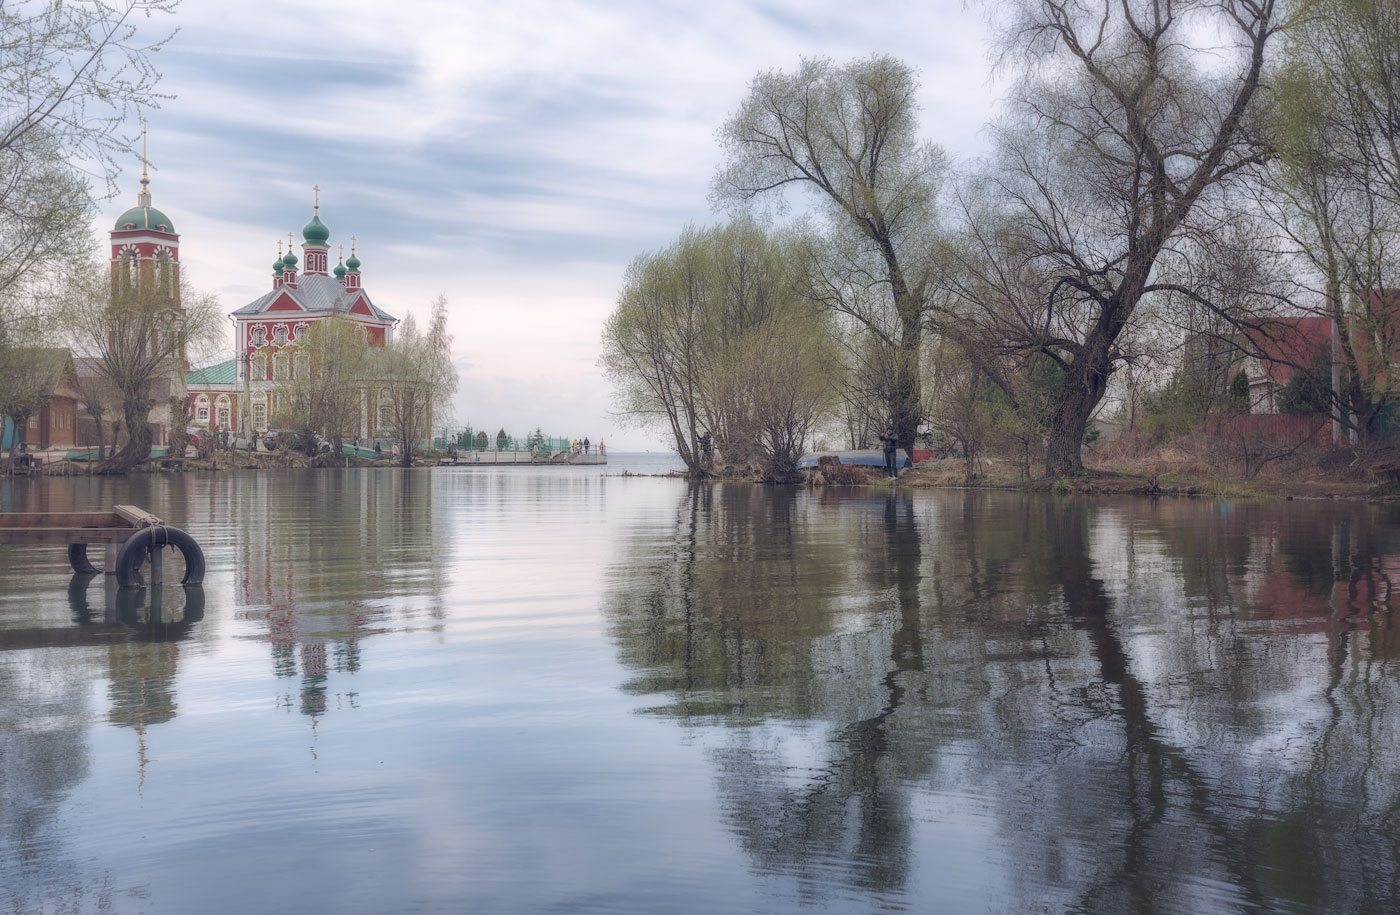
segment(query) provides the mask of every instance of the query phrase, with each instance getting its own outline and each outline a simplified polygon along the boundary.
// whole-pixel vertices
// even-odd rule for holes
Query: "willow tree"
[[[958,263],[956,320],[980,323],[995,347],[1023,354],[1042,353],[1059,367],[1063,379],[1054,397],[1045,460],[1047,474],[1059,475],[1082,466],[1081,447],[1089,418],[1104,397],[1111,375],[1129,354],[1124,347],[1142,305],[1158,293],[1204,299],[1202,291],[1183,282],[1182,251],[1209,252],[1230,196],[1267,154],[1261,135],[1261,77],[1279,26],[1276,0],[1093,0],[1011,0],[1005,30],[1004,64],[1021,69],[1007,115],[994,128],[997,153],[980,184],[963,194],[967,247],[977,253]]]
[[[290,378],[280,387],[278,400],[281,405],[280,423],[286,428],[299,430],[307,449],[314,449],[315,433],[321,433],[331,440],[335,454],[341,453],[345,431],[358,428],[365,389],[370,382],[371,352],[363,324],[342,315],[312,322],[300,338],[292,360],[293,371]]]
[[[419,331],[411,315],[403,322],[393,341],[374,353],[370,367],[371,377],[379,389],[381,410],[386,407],[394,436],[400,447],[400,461],[404,467],[411,466],[414,451],[420,441],[429,438],[434,417],[447,409],[458,382],[451,352],[452,337],[447,328],[447,299],[440,295],[432,304],[429,325],[426,331]]]
[[[777,479],[791,475],[800,452],[830,404],[835,387],[831,375],[839,360],[832,350],[824,310],[801,294],[795,238],[771,236],[752,221],[742,220],[709,229],[689,228],[667,249],[640,257],[628,269],[616,309],[605,327],[603,364],[618,391],[622,414],[641,425],[665,428],[692,475],[708,474],[701,435],[710,434],[715,449],[728,464],[749,465]]]
[[[121,418],[128,437],[125,444],[98,467],[101,473],[123,473],[149,457],[153,439],[149,423],[153,408],[169,406],[174,417],[188,400],[183,380],[189,357],[221,342],[221,324],[217,297],[196,291],[185,282],[183,271],[177,281],[169,265],[121,263],[109,267],[94,267],[74,280],[56,316],[67,334],[76,355],[90,358],[97,374],[110,386],[120,404]]]
[[[813,192],[825,206],[827,250],[811,261],[810,293],[879,348],[875,380],[902,447],[911,450],[922,417],[919,355],[932,291],[931,243],[938,187],[946,167],[945,156],[935,144],[919,140],[915,95],[919,86],[913,69],[889,56],[874,56],[839,65],[824,59],[804,59],[795,72],[767,71],[751,81],[748,98],[718,132],[727,157],[714,180],[715,202],[742,206],[793,186]]]

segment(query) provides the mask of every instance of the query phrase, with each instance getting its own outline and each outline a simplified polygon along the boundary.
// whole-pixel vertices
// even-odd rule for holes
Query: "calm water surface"
[[[609,477],[591,469],[440,469],[248,473],[0,482],[0,510],[93,510],[134,501],[196,535],[210,562],[202,602],[173,587],[127,595],[73,580],[60,547],[0,548],[0,911],[20,913],[761,912],[1395,912],[1400,833],[1400,677],[1389,582],[1400,573],[1400,515],[1395,508],[1331,503],[1244,504],[725,486],[696,490],[675,479]]]

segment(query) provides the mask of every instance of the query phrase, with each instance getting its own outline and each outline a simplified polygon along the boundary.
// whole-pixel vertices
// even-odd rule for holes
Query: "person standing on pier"
[[[590,453],[591,446],[591,442],[589,438],[585,437],[583,444],[583,450],[585,455]]]

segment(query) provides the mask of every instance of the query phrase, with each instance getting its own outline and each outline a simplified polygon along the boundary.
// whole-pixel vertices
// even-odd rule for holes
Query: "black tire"
[[[87,544],[83,543],[68,544],[68,559],[73,570],[77,573],[87,575],[99,574],[100,570],[93,566],[87,555]]]
[[[204,556],[197,542],[191,536],[180,529],[164,525],[159,525],[140,529],[123,544],[116,559],[115,568],[119,587],[134,587],[142,584],[139,570],[153,546],[170,545],[180,549],[185,561],[185,574],[180,583],[186,585],[194,585],[202,583],[205,570]]]

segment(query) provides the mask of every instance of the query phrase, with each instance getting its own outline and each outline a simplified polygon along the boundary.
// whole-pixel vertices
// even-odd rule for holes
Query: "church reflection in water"
[[[220,492],[221,502],[210,510],[228,513],[236,524],[234,574],[240,629],[237,637],[268,642],[275,677],[290,686],[280,703],[314,718],[328,711],[333,696],[341,706],[355,707],[359,693],[352,679],[363,663],[363,641],[375,635],[408,627],[439,628],[445,612],[441,538],[434,538],[432,475],[388,472],[372,486],[358,473],[309,474],[305,479],[306,489],[292,496],[307,507],[300,517],[283,503],[290,497],[286,486],[262,485],[262,478],[252,477]]]
[[[723,486],[686,492],[665,526],[638,523],[612,576],[605,608],[616,647],[648,714],[668,716],[706,735],[726,822],[760,871],[794,882],[797,894],[815,903],[845,894],[887,900],[958,898],[958,881],[981,880],[964,898],[1007,910],[1126,911],[1310,908],[1380,912],[1397,896],[1394,814],[1400,795],[1388,751],[1400,736],[1391,708],[1400,698],[1392,581],[1400,566],[1400,517],[1390,508],[1060,499],[993,494],[879,495]],[[921,833],[976,845],[974,873],[946,873],[946,864],[918,858]]]

